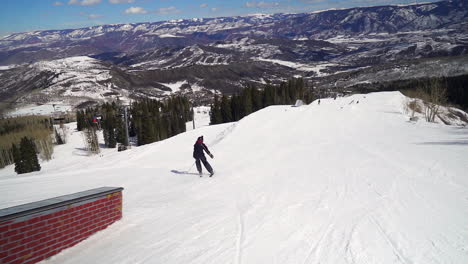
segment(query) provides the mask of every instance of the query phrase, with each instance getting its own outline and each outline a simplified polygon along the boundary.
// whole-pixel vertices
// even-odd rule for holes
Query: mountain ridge
[[[468,69],[461,63],[468,54],[468,0],[458,0],[400,6],[383,6],[352,8],[308,13],[260,15],[214,18],[169,20],[157,22],[104,25],[78,29],[40,31],[14,34],[0,40],[0,84],[4,84],[0,91],[0,98],[7,98],[11,101],[33,102],[29,94],[33,89],[39,93],[57,83],[57,79],[32,85],[36,81],[11,79],[15,72],[29,71],[28,65],[43,61],[56,61],[67,58],[86,56],[100,61],[110,73],[109,86],[114,90],[105,92],[96,86],[96,94],[110,93],[129,98],[167,96],[168,87],[163,83],[185,83],[184,89],[177,87],[174,91],[182,92],[193,98],[204,98],[208,102],[215,92],[231,94],[248,84],[264,85],[268,81],[277,83],[297,75],[323,88],[330,89],[332,83],[339,84],[341,88],[350,87],[365,78],[370,82],[391,80],[384,74],[370,74],[377,70],[398,72],[403,80],[421,74],[452,76],[467,73]],[[94,100],[93,96],[81,98],[78,83],[72,83],[68,86],[56,86],[55,95],[60,96],[61,89],[81,100]],[[408,65],[419,72],[410,74],[399,70],[399,65]],[[445,58],[453,58],[453,62],[444,63],[443,69],[437,62]],[[75,74],[72,67],[61,69],[69,75]],[[353,72],[343,78],[342,72]],[[433,61],[428,64],[420,63],[428,60]],[[418,65],[428,66],[419,69]]]

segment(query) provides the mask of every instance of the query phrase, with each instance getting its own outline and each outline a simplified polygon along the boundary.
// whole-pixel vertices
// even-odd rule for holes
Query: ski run
[[[83,149],[83,138],[71,123],[68,144],[55,147],[54,160],[41,163],[42,171],[17,176],[12,165],[0,171],[0,209],[104,186],[124,187],[123,218],[103,231],[43,262],[47,264],[119,263],[189,263],[193,264],[250,263],[468,263],[468,128],[460,126],[451,126],[423,121],[410,122],[404,106],[407,99],[398,92],[385,92],[331,99],[323,99],[301,107],[272,106],[252,114],[235,123],[201,127],[163,141],[119,152],[114,149],[104,149],[100,156],[87,156]],[[214,177],[199,177],[193,164],[192,152],[195,140],[202,134],[215,159],[208,158],[216,173]],[[194,173],[172,173],[176,170]]]

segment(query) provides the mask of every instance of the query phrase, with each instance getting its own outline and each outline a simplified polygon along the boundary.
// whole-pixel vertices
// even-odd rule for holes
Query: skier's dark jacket
[[[195,159],[199,159],[205,156],[203,151],[205,151],[210,155],[211,155],[210,151],[209,151],[207,146],[203,143],[203,137],[199,137],[194,145],[194,149],[193,156]]]

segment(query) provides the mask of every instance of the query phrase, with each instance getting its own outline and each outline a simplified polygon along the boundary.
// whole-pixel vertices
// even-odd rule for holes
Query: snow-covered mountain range
[[[449,76],[467,73],[468,35],[468,0],[455,0],[402,6],[385,6],[347,9],[295,14],[254,15],[237,17],[185,19],[159,22],[106,25],[78,29],[38,31],[13,34],[0,39],[0,100],[14,100],[33,101],[39,98],[62,97],[78,99],[74,103],[86,100],[98,100],[116,97],[164,96],[173,90],[190,95],[199,94],[198,98],[213,94],[214,90],[229,93],[235,91],[247,83],[264,84],[266,80],[275,81],[300,76],[314,80],[320,86],[350,86],[363,81],[386,81],[390,75],[373,73],[395,72],[400,79],[411,78],[417,75],[437,74]],[[76,69],[86,61],[86,69]],[[445,63],[439,63],[441,58],[450,57]],[[401,71],[402,63],[406,68],[415,70]],[[344,72],[356,73],[344,75],[338,75]]]

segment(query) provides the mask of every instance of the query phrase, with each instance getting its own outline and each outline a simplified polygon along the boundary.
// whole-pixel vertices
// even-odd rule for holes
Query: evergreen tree
[[[23,137],[21,140],[19,149],[13,144],[13,154],[15,162],[15,171],[19,174],[31,172],[36,171],[40,171],[41,167],[38,161],[37,155],[37,151],[33,140],[26,137]]]
[[[15,165],[15,172],[18,172],[16,173],[21,174],[25,172],[24,163],[22,159],[20,151],[16,146],[15,144],[12,144],[12,149],[13,157]]]
[[[221,101],[221,110],[222,122],[224,123],[231,122],[233,121],[232,114],[231,104],[228,99],[227,96],[223,95]]]
[[[37,149],[33,139],[31,138],[26,138],[27,144],[28,145],[27,149],[29,150],[28,155],[28,161],[31,165],[31,171],[40,171],[41,167],[38,160],[37,153]]]
[[[267,84],[264,89],[263,94],[263,106],[266,107],[270,106],[275,104],[275,91],[274,87],[270,84]]]
[[[123,115],[122,118],[117,119],[116,136],[116,141],[127,146],[128,144],[128,140],[126,132],[126,125],[125,120]]]
[[[134,102],[132,106],[130,122],[131,124],[130,133],[136,133],[138,145],[142,145],[162,140],[186,131],[186,122],[192,119],[190,109],[189,101],[185,97],[175,96],[162,101],[153,100],[147,99]]]
[[[259,91],[255,86],[251,86],[251,89],[250,87],[252,102],[253,112],[257,111],[263,108],[262,99],[262,97]]]
[[[221,106],[217,95],[215,95],[214,98],[214,102],[210,112],[210,124],[218,124],[222,123],[222,117],[221,110]]]
[[[231,103],[232,119],[233,121],[237,121],[241,119],[242,117],[242,109],[240,97],[236,95],[232,95],[231,98]]]
[[[78,131],[82,131],[82,130],[84,126],[84,118],[83,114],[81,110],[77,110],[76,113],[77,125],[77,129]]]
[[[253,106],[252,99],[251,95],[250,88],[246,88],[242,91],[241,98],[241,118],[242,118],[248,115],[253,112]]]

